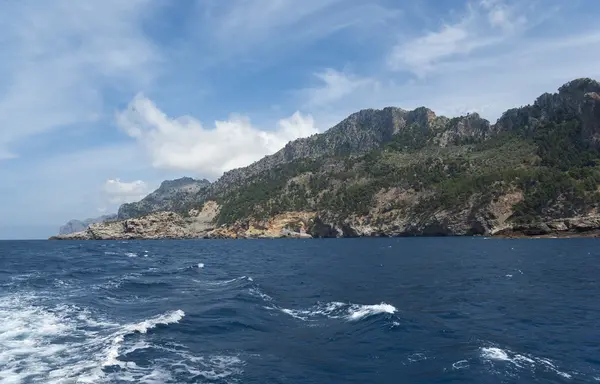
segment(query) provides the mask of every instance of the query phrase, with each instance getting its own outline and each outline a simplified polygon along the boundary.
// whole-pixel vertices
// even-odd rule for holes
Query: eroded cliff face
[[[213,201],[207,201],[201,210],[192,209],[185,216],[178,213],[165,211],[152,213],[141,217],[110,222],[92,224],[85,231],[64,235],[59,235],[51,238],[57,240],[121,240],[144,239],[188,239],[202,237],[207,233],[214,229],[214,222],[219,210],[218,205]]]
[[[174,180],[163,181],[159,188],[138,202],[128,203],[122,205],[119,210],[117,215],[119,220],[129,219],[143,216],[155,212],[186,212],[192,207],[202,203],[207,197],[209,188],[211,184],[208,180],[198,180],[187,177]]]
[[[518,190],[508,192],[483,205],[479,204],[477,198],[473,198],[466,204],[453,210],[440,210],[424,215],[418,202],[428,194],[411,191],[388,190],[380,194],[377,205],[366,215],[352,215],[340,220],[330,213],[301,211],[284,212],[264,220],[241,220],[228,225],[215,226],[215,220],[219,212],[219,205],[213,201],[206,202],[201,210],[192,209],[185,216],[174,212],[157,212],[139,218],[93,224],[85,230],[77,233],[55,236],[55,240],[124,240],[147,239],[247,239],[286,238],[400,237],[419,236],[493,236],[510,237],[541,236],[545,237],[570,235],[575,236],[600,235],[600,218],[594,210],[585,216],[559,219],[551,219],[534,224],[524,225],[511,220],[514,205],[523,200],[523,193]],[[402,201],[401,208],[390,208],[389,202]]]

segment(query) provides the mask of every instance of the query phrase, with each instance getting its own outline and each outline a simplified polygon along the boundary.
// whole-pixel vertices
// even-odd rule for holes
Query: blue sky
[[[600,2],[593,0],[475,0],[471,1],[313,0],[129,0],[48,1],[24,0],[2,2],[0,53],[0,238],[43,238],[55,233],[60,225],[72,218],[85,218],[116,211],[120,203],[139,199],[165,179],[186,176],[216,178],[224,171],[247,164],[275,151],[289,140],[325,130],[355,110],[393,105],[408,109],[423,105],[449,117],[475,111],[493,121],[507,108],[528,104],[542,92],[553,92],[562,84],[576,77],[600,78]]]

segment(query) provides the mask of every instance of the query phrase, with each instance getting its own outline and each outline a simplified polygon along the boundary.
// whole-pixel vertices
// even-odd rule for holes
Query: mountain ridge
[[[495,234],[515,228],[541,227],[550,231],[557,220],[569,220],[553,228],[571,228],[566,224],[583,217],[594,217],[598,212],[600,173],[598,167],[600,156],[600,83],[587,77],[565,83],[556,93],[540,95],[532,104],[507,110],[493,125],[475,113],[452,118],[437,115],[425,106],[410,111],[399,108],[365,109],[352,114],[325,132],[290,142],[279,151],[248,166],[227,172],[212,184],[207,182],[183,198],[181,194],[172,194],[160,199],[165,203],[158,208],[142,204],[146,210],[133,210],[119,218],[126,219],[168,209],[186,216],[191,208],[200,209],[206,200],[216,204],[214,237],[238,237],[238,233],[257,233],[277,216],[294,211],[304,218],[311,217],[312,223],[293,224],[316,237],[329,236],[367,236]]]

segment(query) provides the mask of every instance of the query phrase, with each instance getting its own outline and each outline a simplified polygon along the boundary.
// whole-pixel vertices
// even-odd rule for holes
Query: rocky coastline
[[[600,82],[582,77],[565,84],[555,94],[543,93],[532,104],[508,110],[493,124],[474,113],[452,118],[437,115],[425,106],[410,110],[393,107],[359,110],[325,132],[290,142],[279,151],[248,166],[229,171],[213,182],[186,177],[163,182],[158,189],[139,201],[121,205],[116,219],[92,224],[78,232],[53,236],[56,240],[156,239],[329,238],[433,236],[485,236],[506,238],[525,237],[598,237],[600,232]]]
[[[273,239],[286,238],[299,239],[332,238],[381,237],[481,236],[499,238],[557,238],[580,237],[600,237],[600,216],[578,217],[552,220],[535,224],[524,225],[511,223],[505,220],[476,218],[469,222],[460,217],[439,214],[426,224],[406,223],[402,227],[395,223],[380,225],[368,224],[374,217],[363,217],[336,223],[325,220],[315,212],[288,212],[276,215],[268,220],[252,220],[238,222],[232,225],[217,226],[215,222],[219,209],[216,202],[207,202],[202,210],[192,210],[186,216],[173,212],[157,212],[139,218],[92,224],[86,230],[69,234],[53,236],[50,240],[148,240],[171,239]],[[454,222],[447,220],[454,217]]]

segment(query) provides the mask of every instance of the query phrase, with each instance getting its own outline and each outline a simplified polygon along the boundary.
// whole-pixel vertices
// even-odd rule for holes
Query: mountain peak
[[[189,177],[182,177],[182,178],[171,180],[166,180],[161,183],[159,189],[178,188],[188,185],[195,184],[201,184],[199,185],[205,184],[207,185],[211,183],[205,179],[199,180]]]
[[[600,93],[600,82],[597,81],[590,78],[579,78],[569,82],[565,84],[559,88],[559,95],[568,94],[582,96],[588,93]]]

